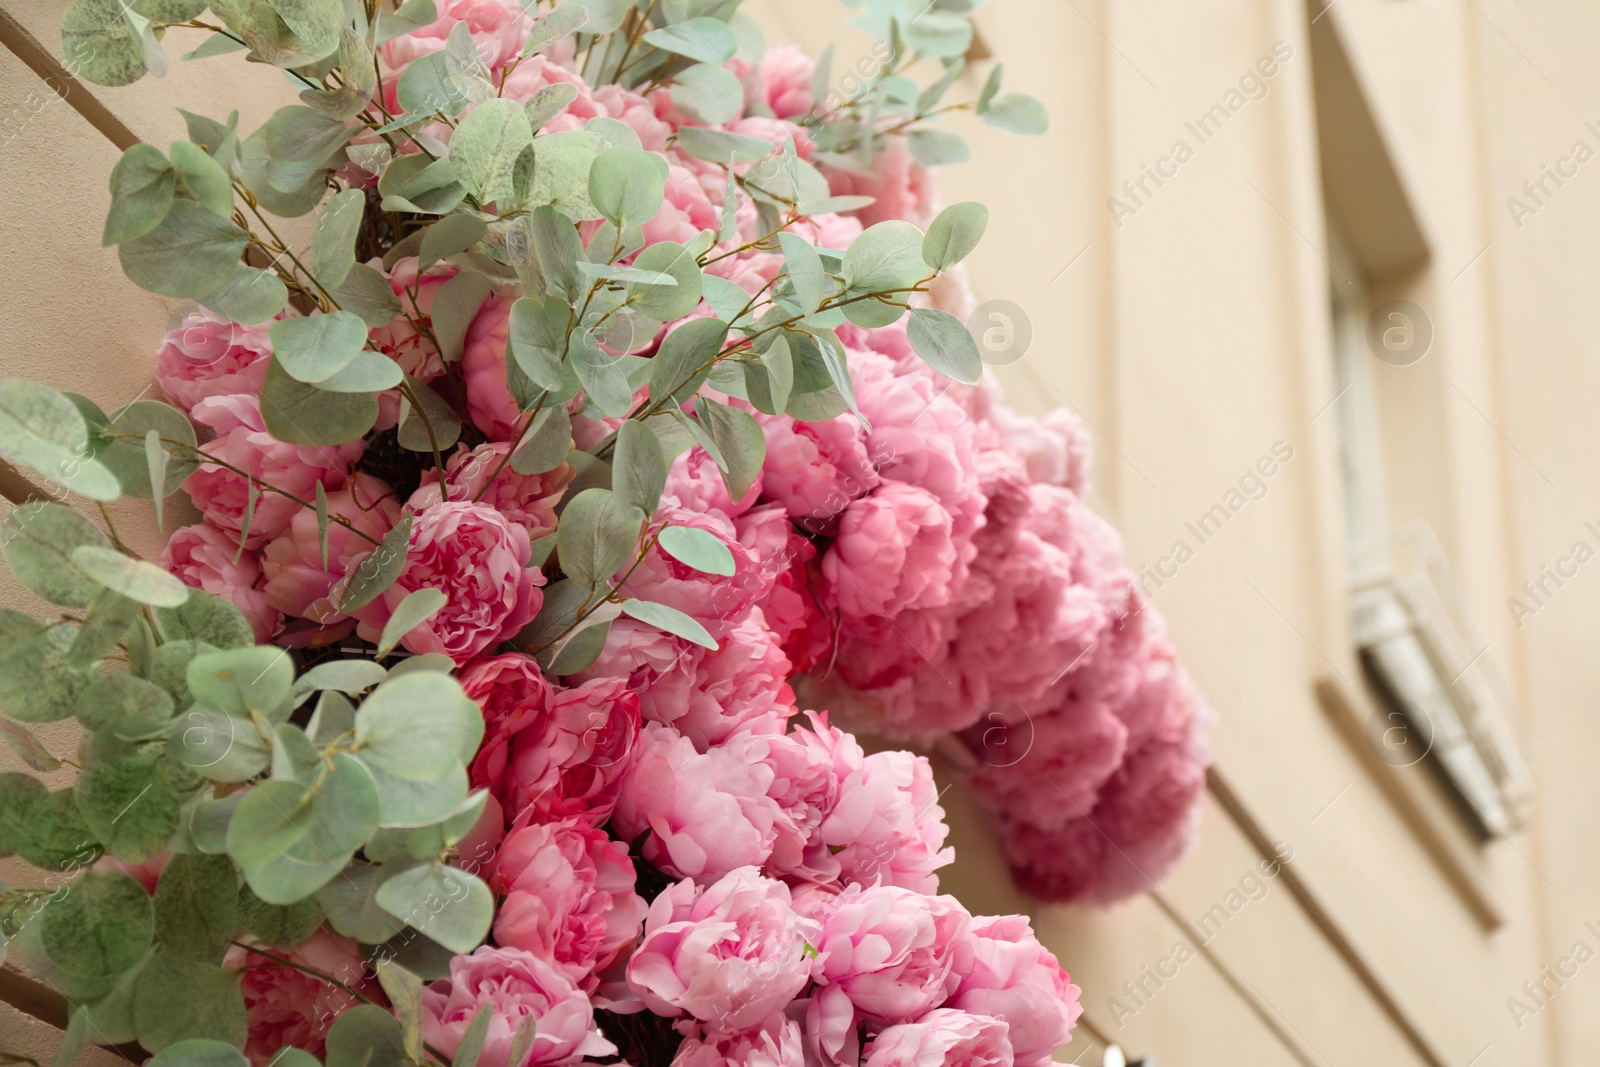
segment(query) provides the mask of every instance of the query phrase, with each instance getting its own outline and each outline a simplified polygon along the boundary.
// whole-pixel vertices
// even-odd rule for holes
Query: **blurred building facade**
[[[1068,405],[1092,430],[1096,451],[1093,502],[1112,522],[1219,718],[1199,849],[1159,889],[1105,911],[1038,905],[1012,888],[983,813],[959,783],[945,796],[960,859],[944,881],[975,910],[1027,911],[1084,991],[1084,1023],[1060,1059],[1098,1066],[1109,1043],[1169,1067],[1248,1064],[1473,1067],[1586,1064],[1600,1052],[1600,859],[1590,844],[1600,810],[1600,719],[1589,710],[1600,688],[1600,482],[1600,419],[1600,303],[1591,298],[1600,214],[1600,75],[1588,53],[1600,36],[1600,8],[1569,0],[1211,0],[989,0],[963,91],[973,96],[992,62],[1051,108],[1051,133],[1028,141],[955,118],[975,161],[943,171],[943,199],[987,202],[991,228],[968,268],[985,323],[1029,327],[1031,344],[996,368],[1012,406],[1033,413]],[[107,176],[122,146],[184,136],[174,104],[205,98],[191,68],[123,90],[90,91],[62,77],[53,0],[0,0],[0,184],[7,196],[5,375],[37,376],[115,407],[149,385],[151,352],[172,308],[128,284],[99,238]],[[840,0],[747,0],[770,39],[835,49],[835,73],[872,54]],[[233,65],[251,129],[288,97],[276,72]],[[47,1021],[56,1010],[8,972],[0,994]],[[28,1051],[50,1048],[48,1026],[3,1009],[6,1031],[35,1030]]]

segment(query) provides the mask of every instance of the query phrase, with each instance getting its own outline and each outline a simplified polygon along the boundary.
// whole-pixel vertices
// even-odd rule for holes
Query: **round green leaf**
[[[219,855],[174,855],[161,874],[153,900],[155,935],[164,948],[181,958],[203,962],[219,962],[235,934],[239,916],[239,892],[237,875],[230,859]]]
[[[191,588],[188,599],[180,606],[168,608],[158,608],[155,613],[156,628],[164,641],[185,640],[201,641],[220,649],[231,649],[253,645],[254,633],[247,619],[234,605],[212,594]]]
[[[634,556],[644,516],[637,509],[620,501],[610,490],[594,488],[581,492],[567,504],[557,529],[562,568],[569,577],[592,589],[599,589]]]
[[[604,150],[595,159],[589,172],[589,198],[604,217],[620,228],[630,224],[638,225],[650,221],[659,213],[664,197],[664,178],[651,153],[625,147],[613,147]]]
[[[269,363],[260,397],[263,420],[272,436],[287,443],[307,445],[336,445],[358,440],[373,428],[380,410],[376,394],[330,392],[296,380],[285,370],[275,355]]]
[[[385,355],[375,351],[363,349],[342,369],[317,384],[317,388],[329,392],[347,394],[371,394],[397,387],[404,379],[404,373],[396,362]],[[441,442],[441,449],[448,447]]]
[[[96,524],[76,511],[51,502],[33,502],[14,507],[0,524],[0,551],[11,570],[27,589],[49,602],[64,607],[86,609],[92,605],[101,588],[72,562],[71,551],[82,546],[109,547],[109,540]]]
[[[468,191],[481,203],[497,202],[509,206],[513,198],[512,179],[517,157],[534,142],[528,118],[520,105],[510,100],[494,98],[479,104],[459,123],[452,137],[449,158]]]
[[[973,385],[981,377],[982,365],[976,342],[962,322],[946,312],[934,309],[913,308],[906,335],[918,355],[934,369],[960,382]]]
[[[179,827],[180,802],[175,790],[156,760],[137,755],[106,756],[86,763],[74,786],[75,803],[87,824],[112,855],[127,862],[143,862],[162,850]]]
[[[72,561],[81,570],[103,586],[135,601],[160,607],[177,607],[186,601],[189,591],[182,581],[156,566],[128,556],[112,548],[84,544],[73,550]]]
[[[675,75],[670,88],[671,100],[678,110],[693,121],[710,125],[718,125],[738,117],[744,103],[743,87],[737,76],[720,66],[710,63],[699,63]]]
[[[722,540],[706,530],[683,526],[668,526],[661,531],[657,542],[662,550],[675,559],[704,573],[723,576],[732,576],[735,572],[735,562],[730,550]]]
[[[202,305],[230,321],[243,324],[255,324],[271,319],[283,310],[288,301],[288,289],[275,273],[240,263],[233,266],[214,289],[198,299]]]
[[[714,18],[700,16],[644,33],[643,39],[655,47],[705,63],[720,64],[732,59],[738,47],[737,39],[727,24]]]
[[[102,244],[108,246],[138,237],[152,230],[164,219],[174,200],[177,174],[173,167],[159,150],[149,144],[139,143],[127,149],[112,171],[110,181],[112,203],[103,229]]]
[[[24,639],[0,647],[0,709],[18,721],[38,723],[53,722],[74,715],[79,697],[93,675],[74,662],[71,652],[79,628],[72,624],[56,624]]]
[[[849,288],[866,292],[878,292],[908,287],[929,271],[920,254],[924,236],[914,224],[900,220],[890,220],[871,226],[856,238],[845,252],[842,265],[846,283]]]
[[[376,892],[376,901],[385,910],[457,954],[471,953],[488,934],[494,913],[492,893],[480,879],[464,871],[435,862],[400,872],[384,882]]]
[[[632,262],[635,268],[666,274],[677,283],[673,286],[630,284],[627,291],[628,304],[639,313],[664,322],[682,318],[694,310],[701,300],[703,288],[703,273],[691,249],[674,242],[660,242],[643,249]]]
[[[275,779],[260,783],[242,799],[230,820],[227,835],[228,853],[245,870],[265,864],[287,852],[290,847],[302,840],[314,820],[313,795],[309,787],[299,782]]]
[[[120,436],[112,439],[98,457],[116,476],[125,494],[143,499],[154,497],[145,437],[148,431],[154,430],[164,439],[180,442],[188,448],[167,444],[161,445],[168,455],[161,493],[163,497],[174,493],[199,465],[199,458],[193,450],[197,441],[194,429],[187,417],[169,405],[154,400],[139,400],[120,409],[108,418],[108,430]]]
[[[183,298],[200,298],[214,290],[227,279],[248,244],[248,235],[231,222],[218,217],[191,200],[175,200],[165,218],[151,231],[119,245],[119,257],[126,276],[143,288],[161,295]]]
[[[1030,136],[1037,136],[1047,132],[1049,125],[1048,112],[1038,99],[1028,94],[1019,92],[1005,94],[994,98],[979,113],[983,121],[1007,131]]]
[[[249,1067],[249,1061],[231,1044],[213,1040],[196,1039],[178,1042],[169,1046],[148,1061],[148,1067]],[[273,1061],[282,1067],[281,1056]]]
[[[47,478],[95,501],[115,500],[120,493],[115,477],[93,457],[87,425],[78,407],[66,395],[38,383],[13,379],[0,381],[0,458],[29,467]]]
[[[963,260],[978,244],[986,229],[989,213],[984,205],[974,202],[962,202],[946,208],[931,223],[923,241],[921,254],[927,265],[943,272]]]
[[[385,680],[363,703],[356,713],[356,733],[363,757],[376,769],[409,781],[437,782],[473,755],[483,730],[481,713],[453,677],[424,671]]]
[[[341,1013],[328,1033],[326,1044],[325,1067],[407,1067],[412,1062],[405,1049],[404,1034],[400,1023],[386,1011],[375,1006],[362,1004]]]
[[[145,966],[134,988],[134,1023],[139,1042],[146,1050],[161,1051],[180,1042],[204,1039],[242,1048],[249,1028],[238,973],[209,963],[183,960],[168,952],[157,952]]]
[[[176,706],[166,690],[146,680],[130,674],[104,674],[91,681],[80,695],[77,710],[80,721],[89,729],[117,731],[123,729],[139,733],[159,727],[171,719]]]
[[[247,885],[239,887],[237,907],[239,924],[251,935],[270,945],[288,945],[297,943],[310,937],[322,923],[324,916],[323,908],[314,897],[286,905],[269,904],[261,900]]]
[[[75,0],[62,15],[61,32],[66,68],[85,81],[104,86],[122,86],[136,81],[146,73],[144,42],[124,13],[120,0]]]
[[[140,962],[150,944],[154,930],[151,900],[143,888],[129,876],[111,872],[88,871],[44,907],[39,915],[41,947],[53,965],[70,976],[90,980],[114,978]]]
[[[367,327],[360,317],[350,312],[335,311],[330,313],[278,320],[269,330],[276,361],[289,376],[302,383],[320,383],[330,378],[349,364],[366,345]]]

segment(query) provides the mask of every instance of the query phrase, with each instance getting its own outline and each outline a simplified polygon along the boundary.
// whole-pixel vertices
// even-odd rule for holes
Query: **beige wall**
[[[1600,866],[1590,842],[1600,801],[1600,723],[1589,709],[1600,682],[1590,635],[1600,630],[1600,563],[1585,569],[1518,629],[1504,602],[1570,546],[1600,514],[1593,398],[1600,387],[1594,234],[1600,231],[1600,160],[1589,164],[1519,229],[1504,201],[1581,138],[1598,150],[1599,81],[1588,47],[1600,37],[1600,11],[1577,0],[1339,0],[1316,20],[1294,0],[992,0],[977,19],[988,48],[1007,63],[1007,84],[1043,96],[1053,113],[1050,135],[1026,141],[966,122],[978,162],[945,172],[945,199],[982,199],[992,207],[990,234],[970,264],[977,297],[1014,300],[1033,320],[1033,350],[1001,375],[1016,406],[1033,412],[1068,403],[1095,428],[1095,504],[1119,526],[1134,564],[1152,563],[1277,440],[1291,444],[1295,459],[1156,595],[1191,669],[1220,714],[1201,847],[1159,891],[1103,912],[1031,905],[1010,887],[981,813],[959,788],[949,804],[961,859],[948,883],[976,908],[1028,909],[1085,991],[1085,1028],[1062,1058],[1093,1064],[1109,1039],[1171,1067],[1217,1064],[1550,1065],[1587,1063],[1600,1043],[1600,962],[1581,968],[1545,1009],[1516,1026],[1505,1002],[1582,939],[1600,951]],[[1388,768],[1355,736],[1374,709],[1350,641],[1333,418],[1327,251],[1310,34],[1332,32],[1342,40],[1428,250],[1422,268],[1376,286],[1424,306],[1438,331],[1432,352],[1412,368],[1376,368],[1392,521],[1425,520],[1435,531],[1517,700],[1539,791],[1531,829],[1508,842],[1478,846],[1421,768]],[[11,255],[0,258],[0,290],[12,295],[0,354],[6,373],[39,376],[114,405],[139,393],[169,307],[123,281],[97,235],[117,126],[162,144],[181,134],[168,102],[195,100],[193,74],[179,66],[169,81],[96,94],[104,108],[53,102],[27,117],[0,155]],[[1156,159],[1277,40],[1294,50],[1267,87],[1118,228],[1105,201]],[[55,53],[54,0],[0,0],[0,109],[22,107],[43,83],[25,64],[28,30]],[[772,39],[837,44],[836,72],[867,51],[838,0],[749,0]],[[1294,859],[1158,988],[1147,975],[1199,940],[1188,926],[1220,904],[1280,841]],[[1393,222],[1378,195],[1341,206],[1345,225],[1381,242]],[[285,93],[271,71],[249,70],[258,122]],[[1343,697],[1318,701],[1319,681]]]

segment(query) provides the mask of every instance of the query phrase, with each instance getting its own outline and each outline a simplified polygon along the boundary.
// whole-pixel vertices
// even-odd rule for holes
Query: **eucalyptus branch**
[[[531,654],[553,647],[576,628],[602,604],[616,602],[622,588],[657,544],[660,534],[667,524],[663,523],[661,527],[648,534],[642,543],[633,562],[620,580],[608,585],[606,595],[596,599],[591,596],[581,605],[572,622],[548,641],[526,651]]]
[[[421,419],[428,438],[437,473],[442,500],[448,501],[449,497],[446,479],[447,475],[437,436],[429,418],[408,382],[402,380],[397,390],[411,404],[411,413]]]
[[[215,465],[243,477],[263,490],[283,497],[309,510],[316,511],[316,505],[290,492],[272,484],[241,468],[184,441],[161,436],[160,441],[174,451],[192,454],[203,464]],[[352,533],[375,545],[380,545],[381,541],[355,527],[348,519],[329,514],[329,521],[345,527]],[[117,433],[113,437],[119,439],[143,442],[144,435]]]

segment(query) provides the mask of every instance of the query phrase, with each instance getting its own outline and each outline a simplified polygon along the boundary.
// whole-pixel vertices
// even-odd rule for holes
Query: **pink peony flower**
[[[879,476],[867,453],[864,431],[852,414],[821,422],[800,422],[788,416],[759,416],[767,446],[763,469],[763,494],[781,504],[805,532],[815,535],[831,531],[833,517],[852,501],[872,490],[878,484]]]
[[[538,822],[576,817],[593,826],[602,826],[611,816],[623,778],[635,758],[640,719],[637,699],[619,679],[597,679],[569,689],[547,682],[530,656],[511,653],[471,663],[457,675],[466,693],[482,707],[486,734],[469,772],[474,787],[487,787],[513,821],[525,814]]]
[[[751,608],[723,634],[715,651],[707,650],[628,617],[614,621],[601,656],[589,667],[573,676],[580,679],[623,678],[639,696],[641,713],[646,720],[673,725],[702,751],[721,743],[737,730],[753,726],[765,733],[779,733],[792,710],[793,698],[786,683],[791,666],[759,610]]]
[[[670,468],[664,492],[677,506],[692,512],[715,511],[730,519],[744,514],[755,504],[762,491],[760,477],[739,501],[733,501],[715,463],[703,447],[696,445],[677,457]]]
[[[537,823],[514,830],[500,847],[491,883],[505,897],[495,917],[494,934],[497,944],[530,952],[557,965],[574,983],[591,992],[598,983],[597,973],[607,970],[636,939],[647,907],[634,891],[635,871],[625,844],[575,818],[564,822]]]
[[[553,470],[536,475],[520,475],[502,462],[511,450],[509,443],[487,443],[469,449],[463,442],[446,463],[446,483],[451,501],[481,501],[524,528],[531,541],[555,532],[556,524],[555,509],[575,474],[574,468],[564,463]],[[412,508],[420,510],[443,500],[435,471],[424,472],[422,484],[409,500]]]
[[[963,736],[982,762],[972,779],[981,796],[994,806],[1044,829],[1058,829],[1093,809],[1103,786],[1123,761],[1129,731],[1105,704],[1091,701],[1071,704],[1029,717],[1013,705],[995,704]]]
[[[788,886],[762,876],[752,867],[742,867],[703,888],[688,879],[666,889],[651,903],[642,940],[627,966],[627,983],[654,1013],[670,1017],[687,1013],[714,1031],[732,1033],[757,1026],[788,1004],[811,979],[804,961],[808,944],[816,938],[816,924],[793,913]]]
[[[867,1047],[862,1067],[1013,1067],[1013,1052],[1006,1023],[990,1017],[939,1007],[915,1022],[896,1025],[883,1029]]]
[[[990,408],[990,418],[1008,442],[1023,458],[1030,478],[1034,481],[1065,487],[1081,498],[1087,493],[1091,446],[1087,428],[1066,408],[1055,408],[1039,418],[1022,416],[997,403]]]
[[[870,168],[865,171],[828,167],[823,170],[833,195],[862,195],[875,197],[875,202],[862,210],[863,220],[870,224],[893,219],[909,221],[924,227],[931,219],[937,196],[936,182],[931,172],[913,159],[903,139],[891,136],[887,138],[882,151],[877,153]]]
[[[812,84],[815,61],[795,46],[785,43],[780,43],[770,48],[761,58],[758,67],[768,106],[776,117],[788,119],[801,115],[813,109]]]
[[[423,1039],[447,1055],[454,1055],[472,1021],[485,1004],[491,1007],[490,1025],[478,1063],[484,1067],[520,1067],[507,1061],[518,1030],[529,1019],[534,1034],[530,1053],[521,1065],[566,1065],[616,1052],[616,1047],[597,1032],[589,998],[558,968],[528,951],[484,945],[467,955],[452,958],[449,979],[437,982],[423,991]]]
[[[1006,1023],[1016,1064],[1025,1065],[1048,1062],[1057,1048],[1069,1042],[1076,1020],[1082,1012],[1078,990],[1052,953],[1038,942],[1026,917],[1014,915],[973,919],[967,956],[963,961],[963,972],[948,1005],[974,1015],[988,1016]]]
[[[840,782],[838,801],[820,826],[820,836],[841,867],[843,880],[865,884],[882,883],[922,892],[937,891],[937,877],[933,872],[953,861],[954,849],[941,848],[948,833],[928,759],[900,750],[886,750],[868,756]]]
[[[765,749],[764,761],[774,774],[766,793],[779,806],[778,832],[766,871],[776,877],[790,877],[800,881],[830,882],[838,878],[841,866],[834,853],[827,848],[820,833],[822,822],[838,803],[841,780],[862,768],[865,757],[854,737],[829,725],[826,713],[809,712],[811,727],[797,726],[787,734],[761,739]],[[747,743],[740,737],[735,745]]]
[[[202,400],[213,396],[237,394],[256,395],[261,389],[272,350],[269,334],[270,322],[251,325],[236,324],[203,309],[185,317],[180,326],[166,334],[157,357],[156,375],[161,388],[175,405],[188,413]]]
[[[624,841],[635,842],[648,833],[640,849],[645,859],[675,878],[691,878],[704,885],[737,869],[762,865],[771,853],[777,832],[778,807],[766,794],[773,771],[763,764],[719,746],[698,754],[692,741],[671,727],[649,722],[641,732],[637,757],[620,790],[613,818],[613,832]]]
[[[807,671],[829,659],[835,639],[835,621],[825,614],[817,598],[822,584],[816,563],[817,549],[809,539],[797,533],[780,505],[770,504],[753,509],[735,521],[740,543],[755,553],[759,564],[751,573],[751,583],[760,591],[755,603],[795,671]]]
[[[295,968],[235,946],[229,948],[222,965],[239,973],[249,1030],[244,1052],[256,1067],[264,1067],[285,1047],[297,1048],[319,1057],[324,1054],[326,1034],[339,1014],[361,1002],[349,992]],[[308,939],[291,946],[272,946],[272,953],[333,977],[381,1004],[384,998],[380,985],[369,977],[356,941],[319,930]]]
[[[802,1035],[799,1023],[786,1017],[782,1012],[775,1012],[755,1028],[732,1034],[713,1032],[685,1038],[675,1054],[670,1067],[803,1067],[804,1062]]]
[[[434,22],[391,40],[383,46],[383,57],[390,70],[399,70],[422,56],[444,48],[445,40],[456,23],[466,22],[474,43],[492,72],[496,72],[518,54],[531,29],[533,20],[515,5],[495,0],[441,0],[437,6],[439,16]]]
[[[954,990],[959,978],[954,966],[967,949],[971,917],[953,896],[934,897],[893,886],[850,885],[831,902],[822,919],[822,930],[813,972],[818,982],[847,996],[859,1015],[882,1026],[911,1021],[943,1003]]]
[[[350,466],[360,458],[365,446],[359,441],[337,446],[300,446],[282,443],[267,433],[255,395],[213,395],[197,401],[190,413],[194,421],[216,432],[216,438],[200,447],[202,451],[303,500],[312,500],[318,481],[330,492],[343,486]],[[212,463],[203,463],[185,480],[184,489],[208,520],[221,529],[238,535],[244,528],[244,515],[249,508],[250,486],[245,477]],[[247,548],[257,548],[286,531],[295,513],[304,509],[301,504],[276,492],[261,490],[255,501],[248,535],[243,538]]]
[[[328,625],[346,617],[336,609],[333,591],[345,575],[351,561],[371,551],[372,543],[337,521],[327,525],[327,565],[323,564],[321,534],[314,511],[301,509],[295,513],[285,534],[265,546],[262,565],[266,580],[262,593],[277,611]],[[342,491],[327,494],[329,515],[345,518],[356,530],[379,542],[400,518],[400,508],[387,484],[368,474],[357,473]]]
[[[415,512],[405,567],[394,583],[357,614],[361,637],[376,641],[395,608],[412,592],[426,587],[443,590],[450,599],[438,612],[411,630],[401,641],[413,653],[440,652],[461,665],[517,633],[536,615],[542,603],[543,572],[528,566],[531,556],[528,532],[489,505],[451,500]],[[351,561],[352,574],[372,556]]]
[[[506,383],[506,355],[509,333],[509,315],[515,292],[490,293],[466,331],[460,367],[465,381],[467,408],[473,422],[491,441],[511,442],[519,436],[524,418]]]
[[[830,583],[835,602],[846,617],[861,618],[881,617],[891,619],[909,609],[940,607],[951,598],[951,580],[956,557],[950,514],[927,491],[907,483],[890,483],[846,507],[834,545],[821,562],[822,573]]]
[[[282,622],[279,613],[258,585],[262,574],[259,554],[248,550],[240,552],[237,539],[206,523],[200,523],[175,530],[163,548],[160,560],[162,567],[189,585],[221,597],[236,606],[250,623],[258,643],[267,644]]]

